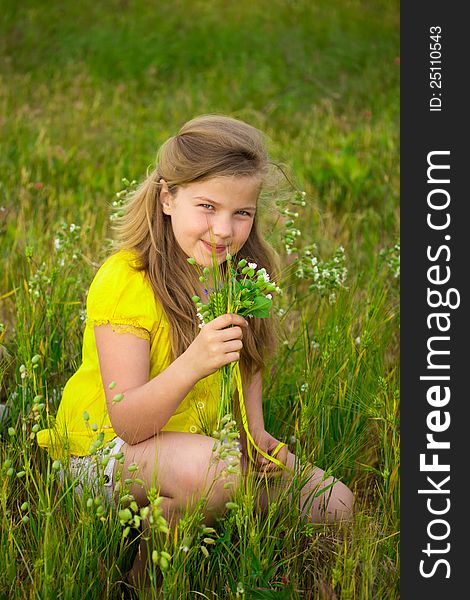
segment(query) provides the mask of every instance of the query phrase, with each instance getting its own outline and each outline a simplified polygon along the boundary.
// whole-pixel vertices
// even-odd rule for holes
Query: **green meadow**
[[[36,443],[35,434],[56,411],[66,381],[80,365],[87,290],[98,267],[112,250],[111,210],[127,180],[141,180],[154,161],[157,148],[187,120],[201,113],[221,113],[245,120],[267,133],[272,160],[282,168],[278,189],[265,194],[259,215],[267,236],[277,249],[284,269],[277,280],[284,292],[275,302],[280,321],[280,346],[265,375],[264,406],[266,430],[289,445],[302,461],[309,460],[346,483],[356,494],[355,520],[343,526],[304,523],[294,503],[278,501],[264,518],[255,511],[248,486],[212,531],[205,530],[201,507],[186,515],[174,530],[153,530],[149,544],[156,557],[150,568],[154,597],[170,599],[399,599],[399,3],[382,0],[176,0],[172,3],[137,0],[58,2],[0,0],[0,403],[0,598],[144,598],[146,594],[124,583],[139,541],[139,522],[85,489],[83,502],[70,486],[59,486],[56,465]],[[305,191],[304,206],[297,203],[294,189]]]

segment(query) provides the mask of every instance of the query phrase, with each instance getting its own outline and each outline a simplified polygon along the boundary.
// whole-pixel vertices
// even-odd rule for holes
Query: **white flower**
[[[272,295],[271,294],[267,294],[266,297],[268,299],[272,299]]]
[[[258,279],[262,279],[266,282],[268,282],[270,281],[270,277],[265,268],[262,268],[257,271],[257,275]]]
[[[308,389],[309,385],[308,383],[303,383],[305,384],[302,384],[301,388],[300,388],[302,392],[306,391]]]
[[[359,346],[361,342],[361,338],[359,336],[355,338],[355,342],[357,346]]]
[[[76,229],[76,225],[73,223],[71,224],[70,225],[70,232],[72,232]]]
[[[254,270],[257,268],[257,264],[255,263],[248,263],[248,267]]]
[[[59,238],[55,238],[54,241],[54,245],[56,250],[59,250],[61,246],[61,243]]]

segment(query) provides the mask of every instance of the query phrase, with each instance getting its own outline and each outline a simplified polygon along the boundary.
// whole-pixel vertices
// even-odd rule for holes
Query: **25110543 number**
[[[442,48],[442,28],[439,26],[431,26],[429,29],[429,83],[431,90],[442,90],[442,56],[441,52]],[[442,91],[433,91],[432,95],[429,101],[429,110],[433,112],[438,112],[442,110]]]

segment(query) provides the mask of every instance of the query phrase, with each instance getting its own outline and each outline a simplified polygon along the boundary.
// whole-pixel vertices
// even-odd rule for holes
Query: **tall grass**
[[[338,290],[333,304],[292,274],[284,283],[281,346],[265,377],[265,427],[298,454],[339,477],[355,491],[357,502],[355,523],[343,528],[303,523],[293,506],[279,500],[264,520],[254,508],[248,487],[212,533],[204,533],[203,516],[197,509],[168,534],[152,534],[152,547],[172,556],[163,581],[167,598],[398,598],[399,458],[398,282],[391,253],[381,257],[381,250],[393,249],[398,233],[398,3],[368,0],[321,2],[270,0],[208,3],[196,0],[154,5],[143,0],[70,3],[2,0],[0,14],[0,332],[0,399],[6,406],[1,423],[0,458],[0,596],[50,598],[121,597],[123,573],[130,567],[139,538],[135,528],[124,538],[119,512],[86,489],[82,503],[70,487],[60,487],[55,463],[36,445],[35,432],[56,410],[64,384],[80,364],[86,293],[94,274],[109,248],[109,209],[123,177],[140,179],[154,159],[156,148],[186,120],[200,113],[219,112],[242,118],[268,132],[273,157],[306,192],[307,205],[299,218],[302,244],[317,243],[319,256],[328,259],[339,245],[344,245],[348,268],[347,289]],[[281,223],[265,210],[266,231],[281,252]],[[292,255],[283,257],[287,269]]]

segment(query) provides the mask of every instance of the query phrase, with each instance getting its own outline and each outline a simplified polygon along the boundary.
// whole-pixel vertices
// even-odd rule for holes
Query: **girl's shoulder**
[[[120,265],[128,268],[134,266],[138,266],[138,256],[137,251],[127,248],[116,251],[107,258],[103,263],[99,269],[100,270],[109,265]]]
[[[130,284],[131,279],[136,279],[135,284],[139,280],[145,279],[145,273],[136,269],[138,265],[138,257],[135,251],[128,249],[122,249],[109,256],[101,265],[95,275],[91,285],[95,286],[103,282],[110,283],[114,285],[124,285],[126,286]]]
[[[133,314],[138,306],[138,312],[156,316],[161,313],[161,308],[156,301],[152,288],[146,277],[145,271],[134,269],[138,264],[138,258],[137,253],[131,250],[124,249],[118,251],[107,258],[96,273],[88,291],[87,302],[87,312],[89,316],[94,314],[93,318],[103,317],[103,315]]]

